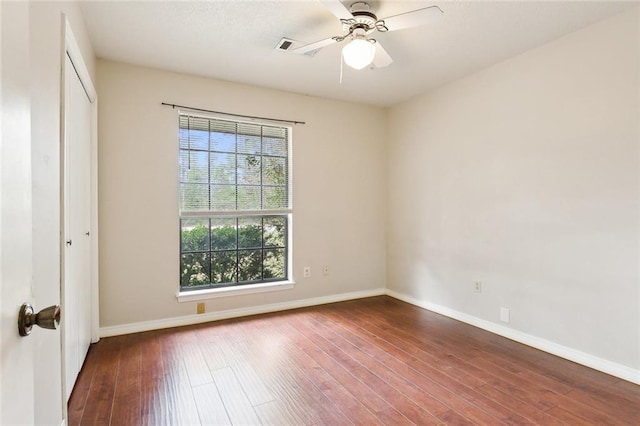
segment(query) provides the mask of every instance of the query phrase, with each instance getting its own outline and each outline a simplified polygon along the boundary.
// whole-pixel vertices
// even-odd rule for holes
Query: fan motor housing
[[[364,2],[355,2],[350,7],[350,11],[354,18],[355,23],[350,20],[348,21],[343,21],[343,31],[347,32],[355,25],[365,30],[367,35],[376,29],[376,23],[378,19],[376,15],[370,11],[370,7],[368,3]]]

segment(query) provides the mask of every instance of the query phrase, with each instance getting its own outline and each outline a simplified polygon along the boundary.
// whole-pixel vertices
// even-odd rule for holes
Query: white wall
[[[383,288],[385,283],[385,111],[377,108],[327,100],[99,60],[98,65],[99,131],[100,267],[100,325],[104,327],[195,315],[195,302],[178,303],[175,296],[179,287],[179,268],[177,111],[159,104],[166,102],[235,113],[307,121],[293,128],[293,253],[295,288],[290,290],[207,300],[206,311],[213,312]],[[302,267],[309,265],[312,269],[312,278],[302,279]],[[321,265],[330,265],[330,276],[322,276]]]
[[[636,8],[397,106],[389,110],[389,167],[387,287],[404,296],[483,320],[498,323],[500,306],[511,309],[511,328],[636,370],[640,370],[639,189],[639,86],[639,14]],[[473,281],[482,281],[482,294],[473,292]]]
[[[81,50],[92,79],[95,83],[95,58],[86,30],[81,12],[77,4],[64,2],[43,2],[30,2],[31,90],[33,197],[33,285],[36,310],[60,302],[60,118],[61,60],[64,49],[63,40],[62,13],[66,15]],[[60,332],[37,330],[35,375],[36,379],[35,396],[37,406],[35,424],[60,424],[62,417]]]

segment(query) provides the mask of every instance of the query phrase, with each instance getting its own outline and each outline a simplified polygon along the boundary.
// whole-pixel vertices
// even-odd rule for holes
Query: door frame
[[[61,68],[60,113],[60,274],[60,285],[61,301],[64,293],[65,279],[65,239],[66,229],[65,225],[66,215],[65,206],[66,130],[65,126],[66,114],[66,54],[69,57],[91,104],[90,174],[90,203],[91,221],[90,219],[91,245],[90,265],[91,271],[90,287],[91,299],[91,342],[96,343],[99,339],[99,288],[98,225],[98,174],[97,149],[98,145],[97,124],[98,119],[97,112],[98,103],[96,90],[78,44],[66,15],[62,13],[63,40],[60,59]],[[66,394],[66,388],[72,384],[66,384],[66,348],[66,342],[65,333],[62,333],[61,340],[62,358],[61,356],[63,416],[68,419]]]

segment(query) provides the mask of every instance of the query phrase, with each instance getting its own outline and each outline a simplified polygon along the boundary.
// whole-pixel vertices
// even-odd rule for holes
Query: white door
[[[1,41],[0,94],[1,103],[0,122],[0,291],[1,315],[0,338],[0,425],[33,424],[35,405],[33,396],[34,382],[33,349],[35,341],[41,333],[51,331],[35,329],[29,337],[19,337],[17,326],[18,310],[22,303],[32,301],[32,233],[30,129],[29,60],[29,5],[25,2],[0,2],[0,37]],[[60,350],[54,347],[52,351]]]
[[[67,401],[87,353],[91,340],[92,325],[91,309],[92,303],[91,268],[91,124],[92,106],[70,58],[66,54],[65,63],[65,120],[64,193],[64,231],[65,239],[64,262],[64,273],[62,291],[64,357],[65,390]]]

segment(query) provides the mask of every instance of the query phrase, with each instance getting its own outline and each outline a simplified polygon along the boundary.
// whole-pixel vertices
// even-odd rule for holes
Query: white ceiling
[[[637,5],[637,2],[591,1],[510,2],[410,1],[369,1],[373,11],[381,18],[437,4],[445,13],[436,23],[426,26],[375,35],[395,61],[390,67],[357,71],[346,67],[340,84],[340,45],[327,46],[313,57],[273,50],[283,35],[305,44],[343,33],[341,23],[318,0],[291,1],[91,1],[82,2],[82,9],[96,54],[101,58],[305,94],[384,106],[389,106],[518,54]],[[343,1],[347,6],[356,0]]]

